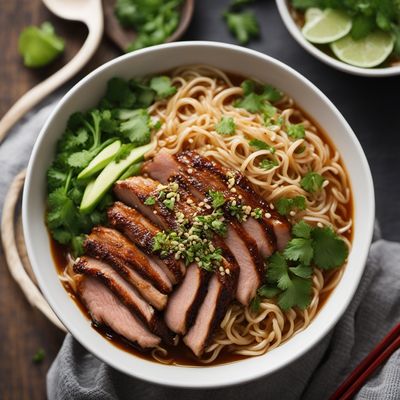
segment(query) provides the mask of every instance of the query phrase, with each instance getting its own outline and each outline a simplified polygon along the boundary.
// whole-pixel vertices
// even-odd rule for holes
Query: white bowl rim
[[[164,44],[147,48],[123,55],[104,64],[93,71],[77,83],[63,96],[46,121],[34,145],[27,170],[22,202],[22,211],[23,229],[27,251],[40,287],[45,297],[52,309],[76,340],[91,353],[115,369],[132,376],[152,383],[175,387],[204,389],[236,385],[250,381],[270,374],[292,363],[317,344],[334,326],[343,314],[353,297],[363,273],[367,258],[369,245],[372,240],[374,223],[375,203],[372,175],[366,157],[356,136],[347,122],[335,106],[317,87],[295,70],[280,61],[256,51],[239,46],[224,43],[207,41],[189,41]],[[251,357],[242,361],[226,364],[204,367],[167,366],[152,362],[152,374],[142,372],[142,370],[128,371],[122,368],[115,358],[99,351],[90,341],[82,338],[77,328],[64,319],[62,308],[47,288],[45,275],[41,271],[31,239],[30,234],[28,205],[30,201],[31,183],[33,172],[33,164],[51,121],[62,108],[67,99],[81,88],[86,82],[95,77],[97,73],[114,65],[147,52],[156,52],[160,49],[194,47],[201,48],[210,46],[219,49],[231,50],[269,62],[283,69],[309,87],[327,105],[343,125],[351,139],[362,165],[366,180],[365,195],[371,217],[365,222],[364,238],[365,250],[357,262],[360,266],[359,270],[355,272],[351,282],[347,297],[336,309],[336,314],[296,353],[278,361],[273,365],[267,364],[256,370],[249,368],[239,368],[240,374],[233,380],[229,374],[248,361],[266,356]],[[178,370],[173,379],[164,375],[165,368]],[[225,373],[222,378],[219,374],[212,373],[218,369],[223,369]],[[299,334],[312,330],[312,323],[308,328]],[[137,358],[144,362],[150,362]]]
[[[400,75],[400,66],[387,67],[381,68],[363,68],[351,65],[336,59],[320,50],[313,44],[306,40],[290,14],[287,0],[276,0],[276,4],[282,20],[287,29],[295,40],[306,50],[321,61],[330,66],[342,71],[355,75],[367,77],[387,77],[396,75]]]

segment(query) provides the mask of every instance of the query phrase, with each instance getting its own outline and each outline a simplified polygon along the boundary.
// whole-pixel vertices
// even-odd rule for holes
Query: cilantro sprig
[[[286,197],[281,198],[275,203],[277,210],[281,215],[286,216],[292,211],[294,210],[298,210],[300,211],[305,210],[306,206],[306,200],[304,196],[296,196],[292,198],[284,198]]]
[[[216,124],[215,129],[218,134],[225,136],[230,136],[234,134],[236,129],[236,125],[234,119],[231,117],[223,116],[220,121]]]
[[[112,200],[109,192],[90,215],[81,213],[79,207],[88,181],[76,179],[79,174],[98,153],[111,143],[118,139],[122,144],[113,161],[118,162],[126,157],[133,148],[149,143],[152,131],[156,128],[152,122],[146,108],[157,99],[172,95],[176,89],[171,84],[170,79],[163,77],[153,77],[151,81],[144,81],[126,80],[116,77],[109,80],[104,96],[97,107],[85,112],[77,112],[71,115],[68,121],[66,129],[57,145],[55,160],[47,171],[47,185],[48,191],[46,221],[52,236],[59,243],[70,246],[74,254],[79,256],[83,251],[83,243],[85,236],[94,225],[103,223],[106,219],[105,210]],[[139,169],[137,165],[129,171],[137,174]]]
[[[326,270],[337,268],[343,265],[348,255],[348,248],[345,242],[329,227],[313,227],[304,221],[301,221],[293,226],[292,231],[293,237],[288,243],[283,252],[276,252],[268,259],[267,278],[267,283],[257,290],[257,300],[254,300],[253,306],[259,302],[261,298],[277,298],[278,305],[285,311],[293,307],[298,307],[305,310],[310,304],[312,297],[312,273],[314,267]]]
[[[323,184],[325,180],[321,175],[315,172],[311,171],[310,171],[301,179],[300,184],[302,188],[306,191],[310,193],[315,193],[319,191],[322,187]]]

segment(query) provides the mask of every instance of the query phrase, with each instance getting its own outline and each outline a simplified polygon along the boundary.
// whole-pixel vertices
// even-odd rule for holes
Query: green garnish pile
[[[259,288],[252,304],[254,310],[258,309],[261,298],[277,298],[277,303],[284,311],[294,307],[305,309],[310,305],[312,297],[312,278],[313,268],[318,268],[324,270],[330,270],[342,266],[348,255],[348,248],[345,242],[329,227],[313,227],[302,221],[293,226],[292,231],[293,237],[288,243],[283,252],[276,252],[268,259],[266,277],[267,284]]]
[[[168,77],[155,77],[148,81],[125,80],[120,78],[113,78],[108,82],[105,96],[96,107],[84,113],[80,112],[75,113],[69,118],[66,129],[58,143],[55,159],[47,173],[47,180],[48,192],[46,221],[52,236],[59,243],[70,246],[74,254],[78,255],[82,253],[82,244],[86,234],[95,225],[103,223],[105,219],[105,209],[112,200],[109,191],[99,199],[95,208],[89,212],[82,212],[80,208],[83,196],[90,182],[88,179],[78,179],[78,175],[89,164],[92,159],[113,142],[119,140],[122,144],[120,148],[111,161],[117,163],[126,158],[134,148],[150,143],[151,132],[160,127],[158,122],[153,123],[148,113],[147,109],[154,101],[174,94],[176,90]],[[134,164],[126,170],[122,170],[119,176],[123,175],[138,173],[140,167]]]
[[[128,47],[126,51],[131,51],[163,43],[174,33],[178,26],[180,18],[180,7],[183,0],[117,0],[115,8],[115,14],[121,25],[125,28],[133,28],[138,34],[136,38]]]

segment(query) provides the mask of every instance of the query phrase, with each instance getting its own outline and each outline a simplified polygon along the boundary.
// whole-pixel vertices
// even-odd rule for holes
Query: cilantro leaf
[[[265,142],[261,140],[257,139],[253,139],[249,141],[249,145],[256,148],[258,150],[268,150],[272,153],[276,153],[274,152],[276,151],[274,147],[269,145]]]
[[[128,82],[121,78],[115,77],[109,80],[107,84],[106,96],[104,97],[110,102],[118,107],[127,108],[132,108],[136,100],[136,96],[131,90],[129,86]]]
[[[241,99],[235,102],[235,107],[242,108],[246,110],[251,113],[254,113],[261,112],[263,108],[263,102],[260,96],[255,93],[251,93],[246,95]]]
[[[345,242],[336,235],[332,229],[328,227],[322,228],[313,228],[312,232],[314,255],[314,261],[317,266],[323,269],[331,269],[343,265],[348,255],[348,248]]]
[[[225,203],[225,199],[222,193],[218,191],[214,191],[210,190],[208,193],[208,194],[212,201],[212,207],[215,209],[220,207]]]
[[[93,152],[86,150],[81,150],[83,151],[73,153],[68,157],[67,161],[69,165],[70,166],[76,168],[82,169],[86,167],[92,159],[94,156]]]
[[[300,238],[309,239],[311,235],[311,232],[313,228],[303,220],[293,226],[292,231],[293,235]]]
[[[296,306],[303,310],[307,308],[311,304],[312,282],[310,279],[305,279],[295,276],[286,290],[281,293],[278,298],[278,303],[280,307],[284,310],[288,310],[293,307]]]
[[[120,124],[120,130],[121,134],[125,136],[129,141],[137,146],[140,146],[149,143],[151,138],[150,117],[145,109],[138,109],[130,112],[130,118]],[[127,112],[121,111],[119,115],[120,119],[127,117]]]
[[[36,68],[44,66],[50,63],[64,51],[65,43],[62,38],[55,34],[55,30],[51,23],[45,22],[40,27],[32,26],[26,27],[20,34],[18,42],[18,49],[24,60],[24,66],[31,68]]]
[[[300,183],[302,188],[306,191],[310,193],[314,193],[318,191],[322,188],[323,182],[326,180],[321,175],[315,172],[309,172],[302,178]]]
[[[218,124],[216,124],[215,128],[216,132],[220,134],[221,135],[230,136],[234,134],[236,129],[236,125],[233,118],[229,117],[223,116]]]
[[[45,354],[46,356],[45,350],[42,348],[38,348],[36,352],[32,358],[33,363],[38,364],[40,364],[45,358]]]
[[[302,278],[310,278],[312,275],[312,267],[308,265],[299,264],[298,266],[294,267],[290,267],[289,270],[295,275]]]
[[[305,128],[303,124],[292,124],[287,127],[287,135],[295,139],[303,139],[305,136]]]
[[[310,240],[302,238],[295,238],[291,239],[284,250],[284,254],[287,259],[294,261],[299,261],[306,265],[310,264],[314,254],[314,251]]]
[[[278,288],[273,286],[263,285],[257,290],[258,295],[267,298],[273,298],[277,296],[282,291]]]
[[[252,38],[259,36],[260,30],[257,20],[253,12],[249,11],[244,12],[225,12],[224,17],[229,29],[231,32],[241,44],[246,44]]]
[[[250,307],[253,312],[258,312],[260,308],[260,304],[261,300],[259,296],[257,295],[251,300]]]
[[[177,91],[176,87],[174,87],[171,83],[171,79],[167,76],[160,76],[156,77],[153,77],[150,82],[150,88],[156,92],[156,95],[157,99],[163,99],[171,96],[174,95]]]
[[[282,275],[287,274],[288,268],[288,266],[284,256],[280,253],[276,252],[268,259],[267,278],[270,283],[274,283],[278,282],[278,281]]]
[[[285,216],[289,214],[293,209],[301,210],[305,210],[306,206],[306,200],[304,196],[297,196],[293,198],[280,198],[276,203],[276,205],[277,209],[280,214]]]
[[[368,16],[359,14],[361,15],[356,15],[352,20],[352,26],[351,31],[350,33],[353,39],[357,40],[361,39],[365,37],[375,29],[376,27],[375,17],[372,15]]]
[[[267,100],[271,102],[275,102],[280,100],[283,96],[283,93],[274,87],[270,85],[265,85],[263,88],[263,93],[262,91],[261,97],[263,100]]]
[[[278,161],[275,159],[263,159],[258,165],[258,167],[265,170],[269,170],[279,165]]]

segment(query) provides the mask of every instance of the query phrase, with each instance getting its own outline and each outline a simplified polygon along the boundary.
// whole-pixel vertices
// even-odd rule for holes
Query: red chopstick
[[[359,390],[377,368],[387,360],[393,352],[400,348],[400,323],[395,326],[373,350],[361,362],[339,387],[329,399],[330,400],[347,400],[352,398]]]

